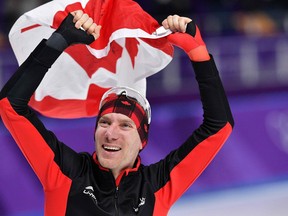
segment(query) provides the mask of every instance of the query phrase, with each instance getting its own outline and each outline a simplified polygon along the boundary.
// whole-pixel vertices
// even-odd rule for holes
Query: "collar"
[[[121,180],[123,176],[128,176],[128,174],[134,172],[138,171],[139,168],[141,164],[141,158],[138,154],[138,156],[134,164],[134,167],[132,168],[128,168],[122,171],[121,172],[115,181],[116,182],[116,186],[119,186]],[[101,165],[97,158],[96,152],[94,152],[92,156],[94,161],[97,165],[99,169],[103,171],[108,172],[110,173],[111,171],[110,170],[106,168]]]

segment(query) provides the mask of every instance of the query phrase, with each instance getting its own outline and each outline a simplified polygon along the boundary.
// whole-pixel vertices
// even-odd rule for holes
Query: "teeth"
[[[106,150],[114,151],[118,151],[122,148],[110,146],[104,146],[102,147]]]

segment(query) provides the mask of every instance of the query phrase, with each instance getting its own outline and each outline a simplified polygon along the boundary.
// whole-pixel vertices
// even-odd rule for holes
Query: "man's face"
[[[142,150],[142,144],[135,124],[132,119],[122,114],[116,113],[110,113],[103,116],[99,119],[97,128],[95,133],[96,149],[96,153],[99,161],[102,166],[111,170],[112,170],[114,177],[116,172],[117,176],[121,171],[127,168],[132,168],[141,148]]]

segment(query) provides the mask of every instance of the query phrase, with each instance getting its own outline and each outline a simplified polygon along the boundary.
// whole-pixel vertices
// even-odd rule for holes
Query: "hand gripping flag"
[[[48,38],[57,28],[68,13],[77,10],[82,10],[94,19],[95,23],[102,26],[100,37],[89,46],[80,44],[72,46],[66,49],[52,66],[35,92],[29,103],[31,107],[46,116],[58,118],[72,118],[89,117],[97,115],[100,98],[106,90],[115,86],[128,86],[137,90],[146,95],[146,78],[162,69],[172,60],[173,48],[165,38],[170,32],[160,27],[158,23],[135,2],[131,0],[80,0],[76,2],[71,0],[53,0],[22,15],[14,24],[9,34],[9,39],[19,65],[24,61],[43,38]]]

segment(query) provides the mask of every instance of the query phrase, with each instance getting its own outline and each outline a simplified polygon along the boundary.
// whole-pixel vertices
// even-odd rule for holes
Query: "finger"
[[[93,23],[93,19],[90,17],[89,16],[88,20],[87,20],[82,24],[82,28],[86,31],[90,28]]]
[[[97,25],[96,26],[94,30],[91,34],[95,39],[95,40],[100,37],[100,31],[102,27],[103,26]]]
[[[94,33],[95,29],[96,29],[97,25],[96,23],[92,23],[87,30],[86,30],[88,34],[90,34]]]
[[[180,17],[178,15],[174,15],[173,18],[173,31],[179,31],[180,29],[179,25],[179,21]]]
[[[162,21],[162,25],[165,29],[169,29],[168,23],[166,18],[165,20]]]
[[[186,32],[186,28],[188,23],[192,21],[190,18],[185,17],[181,17],[180,19],[179,17],[179,27],[178,31],[183,33]]]
[[[81,18],[84,12],[81,10],[77,10],[70,13],[74,16],[73,21],[75,23]]]
[[[81,18],[77,20],[75,24],[75,27],[79,29],[81,26],[82,28],[82,26],[89,18],[88,14],[85,13],[80,17]]]
[[[174,32],[178,31],[179,27],[179,17],[180,16],[176,15],[171,16],[171,15],[167,17],[167,19],[170,30]]]
[[[170,30],[172,30],[174,28],[173,21],[173,17],[174,16],[170,15],[166,18],[167,22],[167,25]]]

